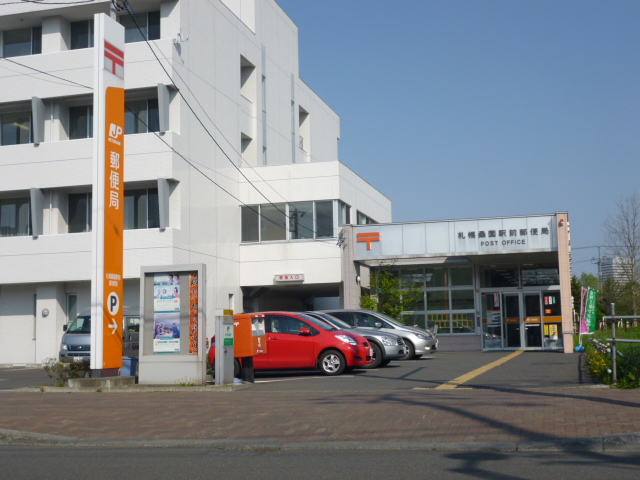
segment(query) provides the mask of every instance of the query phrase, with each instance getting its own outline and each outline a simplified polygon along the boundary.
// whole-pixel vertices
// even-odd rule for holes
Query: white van
[[[91,308],[83,310],[70,324],[63,326],[64,334],[61,341],[59,356],[61,362],[80,361],[90,359],[91,336]],[[130,307],[124,306],[124,347],[123,356],[128,357],[138,357],[139,351],[139,336],[140,322],[139,307]]]

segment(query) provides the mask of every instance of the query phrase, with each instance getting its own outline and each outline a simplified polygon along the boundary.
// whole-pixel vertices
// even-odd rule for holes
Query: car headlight
[[[357,343],[352,337],[345,335],[339,334],[341,335],[336,335],[336,337],[346,343],[353,345],[357,345]]]
[[[62,350],[68,350],[68,348],[67,344],[62,344]]]
[[[381,341],[384,345],[388,346],[392,346],[396,345],[397,341],[392,337],[384,336],[385,337],[381,337]]]
[[[429,338],[425,335],[421,334],[416,334],[416,337],[419,339],[423,340],[427,340]]]

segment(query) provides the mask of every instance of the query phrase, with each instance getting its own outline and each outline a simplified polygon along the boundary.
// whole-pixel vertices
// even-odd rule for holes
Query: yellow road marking
[[[452,380],[435,388],[440,390],[447,389],[453,389],[466,382],[514,358],[525,352],[522,349],[521,351],[517,351],[507,356],[488,364]]]

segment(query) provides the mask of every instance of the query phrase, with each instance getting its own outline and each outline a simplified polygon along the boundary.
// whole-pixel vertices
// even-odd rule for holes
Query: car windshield
[[[320,328],[327,331],[337,330],[337,328],[330,324],[324,321],[305,314],[295,314],[297,315],[301,318],[302,318],[312,323],[319,328]]]
[[[78,316],[70,325],[67,330],[67,333],[91,333],[91,320],[90,316]]]
[[[406,326],[391,317],[385,314],[378,312],[376,312],[376,315],[387,321],[393,325],[395,326],[399,326],[403,327]]]
[[[329,323],[341,329],[355,329],[346,322],[336,317],[334,317],[328,314],[320,313],[314,313],[313,316],[325,320]]]

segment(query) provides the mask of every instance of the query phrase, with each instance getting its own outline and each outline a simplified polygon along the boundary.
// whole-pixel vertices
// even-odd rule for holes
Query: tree
[[[629,196],[616,201],[617,211],[615,215],[611,216],[604,222],[605,236],[608,247],[613,257],[621,258],[620,267],[621,273],[626,285],[627,292],[630,298],[631,315],[637,315],[640,305],[640,198],[637,192]]]
[[[382,264],[371,270],[370,281],[370,293],[362,295],[360,303],[362,308],[380,312],[390,316],[395,319],[399,319],[402,312],[410,310],[417,302],[423,298],[423,292],[421,288],[412,283],[404,282],[401,278],[398,270],[393,268],[393,264]]]

